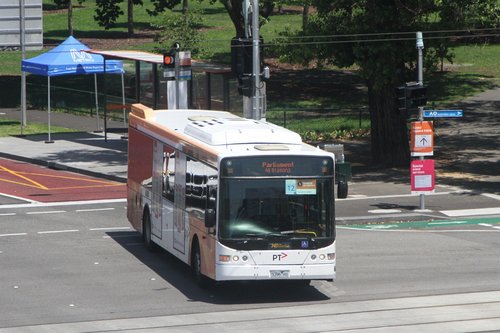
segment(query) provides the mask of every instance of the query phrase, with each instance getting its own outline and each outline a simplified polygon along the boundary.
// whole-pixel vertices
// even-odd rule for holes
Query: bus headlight
[[[235,255],[235,256],[232,257],[232,260],[235,262],[239,261],[239,257]]]
[[[336,254],[334,253],[329,253],[327,254],[328,260],[335,260],[336,258]]]
[[[325,254],[320,254],[319,257],[320,260],[325,260],[326,256]]]

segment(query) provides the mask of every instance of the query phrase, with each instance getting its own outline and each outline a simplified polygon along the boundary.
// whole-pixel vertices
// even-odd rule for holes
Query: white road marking
[[[403,211],[396,209],[378,209],[374,210],[369,210],[368,213],[377,214],[387,214],[400,213]]]
[[[474,229],[452,230],[444,230],[422,229],[392,229],[370,228],[358,228],[346,226],[337,226],[336,229],[342,229],[354,231],[371,232],[378,232],[411,233],[483,233],[500,232],[495,230],[480,230]],[[500,227],[493,227],[496,228],[500,231]]]
[[[94,228],[88,229],[91,231],[97,231],[114,230],[130,230],[130,227],[105,227],[101,228]]]
[[[46,203],[36,202],[29,204],[18,204],[0,205],[0,209],[13,208],[26,208],[43,207],[60,206],[83,205],[92,204],[115,203],[126,202],[126,197],[121,199],[114,199],[98,200],[76,201],[58,202],[54,202]]]
[[[79,230],[75,229],[72,229],[68,230],[62,230],[44,231],[40,231],[36,233],[38,234],[49,234],[66,233],[75,232],[79,232]]]
[[[36,204],[40,202],[32,200],[25,198],[16,196],[3,193],[0,193],[0,195],[6,197],[22,201],[26,202],[30,202],[32,204]]]
[[[493,194],[487,193],[483,193],[480,195],[497,200],[500,200],[500,195]]]
[[[0,214],[0,216],[13,216],[17,214],[15,213],[3,213],[5,214]]]
[[[440,211],[441,213],[451,217],[467,216],[486,215],[493,215],[500,214],[500,207],[493,207],[491,208],[486,208],[470,209],[450,210],[446,210]]]
[[[466,221],[447,221],[443,222],[429,222],[428,225],[439,225],[456,224],[463,224],[468,222]]]
[[[26,212],[27,215],[46,214],[53,214],[60,213],[64,213],[67,211],[37,211],[35,212]]]
[[[116,209],[111,207],[109,208],[102,208],[88,209],[84,209],[76,210],[76,212],[86,212],[103,211],[113,210]]]
[[[28,234],[26,233],[13,233],[11,234],[0,234],[0,237],[18,236],[24,236]]]
[[[362,200],[375,199],[399,198],[408,197],[418,197],[418,194],[401,194],[399,195],[389,195],[369,196],[355,195],[351,195],[347,198],[343,199],[335,199],[338,201]],[[427,196],[447,195],[457,193],[461,193],[465,192],[461,190],[459,191],[451,191],[445,192],[431,193],[425,195]]]

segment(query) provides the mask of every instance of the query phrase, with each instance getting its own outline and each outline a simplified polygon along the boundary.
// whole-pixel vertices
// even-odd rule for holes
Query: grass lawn
[[[0,137],[20,135],[21,129],[20,121],[6,118],[0,117]],[[28,123],[23,130],[23,135],[42,134],[48,134],[48,126],[45,124],[32,123]],[[75,132],[76,130],[66,128],[58,126],[51,125],[51,133]]]

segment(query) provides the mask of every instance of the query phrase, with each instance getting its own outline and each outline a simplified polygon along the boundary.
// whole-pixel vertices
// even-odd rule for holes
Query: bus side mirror
[[[215,227],[216,223],[216,213],[214,209],[206,209],[205,212],[205,227],[207,228],[211,228]]]

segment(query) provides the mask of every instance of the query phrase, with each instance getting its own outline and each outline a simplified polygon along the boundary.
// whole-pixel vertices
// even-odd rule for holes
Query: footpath
[[[455,107],[464,110],[464,118],[435,119],[435,141],[434,158],[436,166],[436,193],[425,196],[425,209],[420,211],[419,196],[410,194],[410,177],[408,169],[383,169],[370,165],[369,159],[370,153],[369,144],[365,142],[344,142],[346,161],[352,162],[352,179],[349,183],[349,197],[335,202],[339,224],[362,223],[377,221],[400,221],[446,219],[461,216],[500,216],[500,87],[465,100]],[[123,134],[107,133],[107,141],[94,118],[57,113],[51,113],[51,124],[78,130],[79,132],[51,134],[52,143],[47,143],[48,135],[13,136],[0,138],[0,156],[117,181],[126,182],[127,174],[127,141]],[[28,122],[48,123],[47,111],[29,110],[27,114]],[[20,119],[20,111],[16,109],[0,109],[0,117],[11,119]],[[124,124],[119,122],[109,122],[107,127],[124,128]]]

